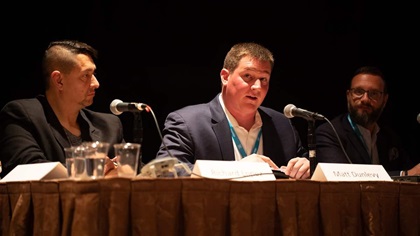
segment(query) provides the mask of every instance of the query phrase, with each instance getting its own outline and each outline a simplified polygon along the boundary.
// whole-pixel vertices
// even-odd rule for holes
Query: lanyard
[[[231,134],[238,149],[243,158],[247,156],[247,155],[236,133],[230,122],[229,121],[229,125],[231,132]],[[259,147],[261,135],[262,135],[262,130],[261,127],[259,132],[253,148],[251,154],[256,153],[257,153]]]
[[[366,150],[368,150],[367,146],[366,145],[365,141],[358,127],[356,126],[358,125],[355,125],[350,117],[349,113],[347,117],[347,118],[352,128],[355,132],[364,145]]]

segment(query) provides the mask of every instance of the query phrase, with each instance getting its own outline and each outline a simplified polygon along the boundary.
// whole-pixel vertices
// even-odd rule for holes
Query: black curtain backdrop
[[[345,92],[352,74],[357,67],[364,65],[374,65],[380,67],[386,75],[390,89],[390,98],[381,121],[391,123],[400,134],[412,153],[419,157],[417,147],[420,143],[420,124],[415,120],[420,111],[417,74],[419,49],[418,23],[420,18],[413,1],[392,2],[375,0],[337,1],[233,1],[206,0],[197,2],[185,1],[96,1],[53,1],[11,2],[3,4],[1,17],[2,43],[2,66],[1,106],[13,99],[33,97],[42,92],[40,63],[43,52],[50,41],[62,39],[77,39],[88,43],[99,50],[98,71],[97,75],[100,83],[94,103],[90,108],[97,111],[108,112],[111,101],[117,98],[127,102],[142,102],[151,106],[158,123],[157,127],[152,113],[142,112],[143,134],[143,162],[152,160],[160,144],[159,130],[163,128],[164,119],[169,112],[187,105],[208,102],[220,91],[220,73],[225,55],[233,44],[244,41],[253,41],[263,44],[273,51],[276,59],[268,95],[263,105],[282,111],[287,104],[291,103],[301,108],[320,113],[330,119],[346,110]],[[127,142],[133,140],[133,113],[123,113],[120,117],[124,125]],[[307,122],[300,118],[292,118],[305,143],[307,133]]]

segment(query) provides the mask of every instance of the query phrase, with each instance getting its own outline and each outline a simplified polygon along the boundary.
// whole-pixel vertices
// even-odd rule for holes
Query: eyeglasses
[[[359,88],[351,88],[350,91],[353,96],[357,98],[359,98],[363,97],[364,94],[367,93],[369,98],[373,100],[377,100],[382,96],[383,92],[377,90],[373,90],[367,91],[363,89]]]

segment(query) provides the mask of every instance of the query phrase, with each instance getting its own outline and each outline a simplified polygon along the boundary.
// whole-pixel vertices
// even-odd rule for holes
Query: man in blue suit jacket
[[[274,169],[282,168],[286,174],[293,178],[308,178],[310,174],[309,167],[308,153],[301,143],[300,137],[289,119],[279,112],[272,109],[260,106],[267,94],[272,70],[274,63],[274,57],[268,49],[256,43],[240,43],[233,46],[225,57],[224,66],[220,73],[223,91],[208,103],[188,106],[170,113],[166,119],[163,131],[163,139],[160,149],[157,154],[157,158],[172,156],[187,164],[192,168],[196,160],[239,160],[253,154],[258,154],[259,158],[268,163]]]
[[[0,112],[0,159],[3,166],[1,176],[3,177],[19,164],[47,162],[57,161],[65,164],[65,157],[64,148],[78,145],[85,141],[100,141],[112,143],[124,142],[122,125],[118,117],[111,114],[95,112],[85,108],[92,104],[96,89],[100,86],[94,74],[96,67],[93,60],[96,56],[96,50],[84,43],[75,41],[57,41],[51,43],[45,52],[43,60],[43,69],[46,89],[44,95],[40,95],[35,98],[15,100],[7,103]],[[114,164],[108,160],[106,171],[114,169]],[[109,156],[113,156],[113,148],[110,147]]]

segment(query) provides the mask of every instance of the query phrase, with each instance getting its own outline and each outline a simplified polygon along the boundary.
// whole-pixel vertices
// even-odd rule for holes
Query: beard
[[[349,102],[348,104],[349,114],[353,121],[360,125],[364,127],[367,127],[375,123],[379,118],[382,112],[383,108],[383,106],[380,107],[376,109],[374,108],[369,104],[363,104],[364,106],[368,106],[373,109],[372,110],[371,112],[365,111],[359,111],[356,106],[352,106]]]

